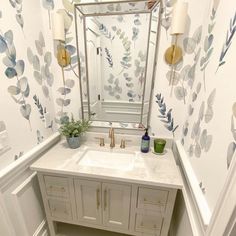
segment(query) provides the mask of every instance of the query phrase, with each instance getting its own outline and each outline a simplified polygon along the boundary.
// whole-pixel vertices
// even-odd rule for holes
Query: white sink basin
[[[92,167],[96,167],[112,169],[124,171],[128,171],[133,169],[135,158],[137,156],[137,152],[124,152],[117,150],[115,151],[111,149],[112,150],[103,150],[87,149],[82,155],[80,159],[76,163],[80,166]]]

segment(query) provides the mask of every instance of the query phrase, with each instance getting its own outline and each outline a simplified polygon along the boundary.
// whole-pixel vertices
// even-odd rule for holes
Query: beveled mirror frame
[[[93,121],[92,127],[96,127],[100,128],[109,127],[113,124],[113,127],[129,129],[133,129],[137,130],[144,129],[144,127],[149,127],[150,122],[151,104],[153,95],[154,83],[156,73],[157,57],[159,45],[160,31],[161,17],[162,1],[158,0],[154,0],[154,5],[149,9],[137,11],[133,12],[134,11],[112,12],[101,13],[85,14],[78,8],[95,5],[97,6],[107,4],[113,4],[136,3],[144,2],[148,3],[153,2],[147,0],[126,0],[122,1],[116,0],[118,1],[95,2],[85,3],[79,3],[74,5],[75,21],[76,40],[77,48],[78,62],[78,66],[80,81],[79,79],[80,88],[81,110],[81,116],[84,121],[85,117],[84,113],[83,94],[83,88],[81,76],[81,63],[79,55],[80,51],[78,36],[78,11],[83,20],[83,32],[86,32],[86,26],[85,19],[86,17],[97,16],[122,15],[143,13],[150,14],[149,27],[149,31],[147,43],[147,53],[145,65],[144,84],[143,89],[142,100],[142,104],[140,116],[140,122],[138,123],[127,122],[107,121],[91,120],[90,97],[89,85],[88,70],[88,61],[86,39],[86,34],[84,34],[85,63],[86,85],[87,89],[88,101],[88,119]],[[154,58],[152,69],[152,74],[150,91],[150,95],[148,103],[148,110],[147,115],[146,124],[143,124],[144,108],[144,104],[146,89],[147,73],[149,58],[149,48],[150,42],[151,26],[153,10],[158,6],[159,5],[158,11],[156,35],[155,49]],[[123,123],[126,126],[122,126]]]

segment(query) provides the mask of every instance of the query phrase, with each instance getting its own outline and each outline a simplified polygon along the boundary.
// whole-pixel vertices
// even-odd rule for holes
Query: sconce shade
[[[53,39],[56,40],[65,41],[65,34],[64,19],[63,15],[58,13],[54,13],[53,16]]]
[[[171,35],[180,34],[184,34],[186,25],[187,17],[188,5],[189,4],[180,0],[178,0],[174,6],[173,11],[172,21],[171,26]]]

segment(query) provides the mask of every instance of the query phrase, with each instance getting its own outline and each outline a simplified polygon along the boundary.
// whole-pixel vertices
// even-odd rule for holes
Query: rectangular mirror
[[[154,1],[134,0],[136,1],[103,2],[80,4],[75,4],[76,32],[77,44],[79,59],[80,87],[82,105],[81,108],[81,114],[82,118],[91,120],[93,126],[106,127],[112,125],[115,127],[137,129],[149,126],[149,114],[155,70],[159,30],[160,2]]]

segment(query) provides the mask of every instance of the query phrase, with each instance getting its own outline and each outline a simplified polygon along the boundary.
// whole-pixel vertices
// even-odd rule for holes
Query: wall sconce
[[[71,61],[71,58],[69,52],[66,50],[65,45],[65,34],[64,19],[63,15],[59,14],[60,13],[55,13],[53,17],[53,39],[59,41],[59,45],[57,47],[57,60],[59,65],[63,68],[69,65]]]
[[[173,65],[174,65],[181,61],[181,60],[183,56],[182,49],[177,45],[178,37],[179,35],[184,34],[185,30],[186,23],[187,17],[188,4],[187,3],[182,1],[183,0],[178,0],[174,6],[173,11],[172,21],[171,26],[171,35],[174,36],[175,36],[175,41],[173,45],[166,50],[165,55],[165,59],[168,64]]]

